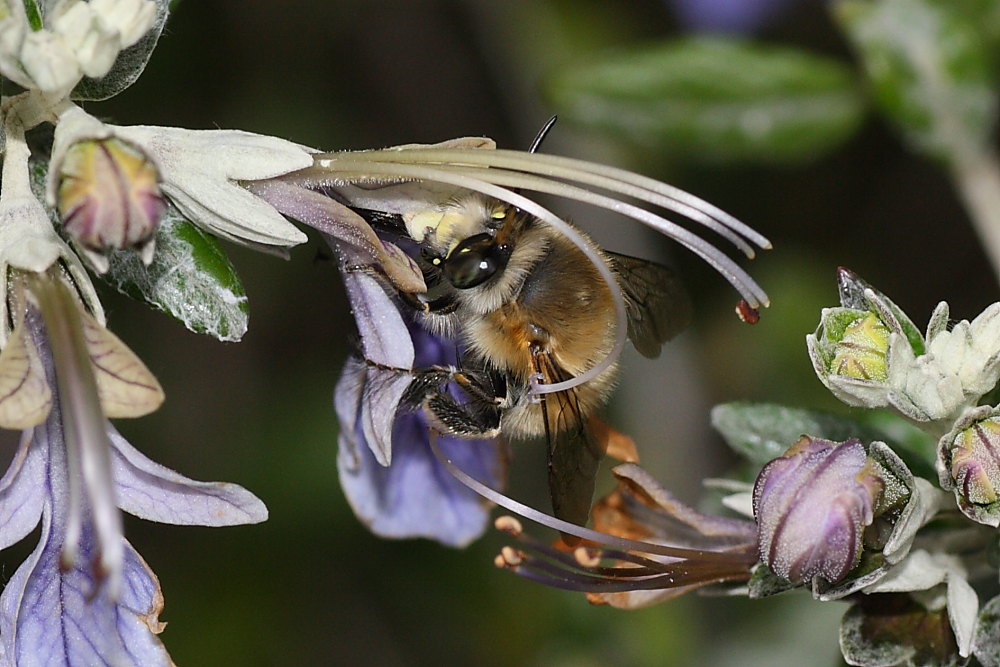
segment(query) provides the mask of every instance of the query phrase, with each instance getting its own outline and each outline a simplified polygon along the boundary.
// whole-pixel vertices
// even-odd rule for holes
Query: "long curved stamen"
[[[581,592],[608,593],[648,590],[672,589],[743,580],[749,577],[749,568],[755,561],[752,555],[742,552],[729,553],[725,562],[708,562],[679,559],[658,561],[620,552],[582,547],[569,554],[533,539],[522,533],[509,530],[500,524],[512,517],[502,517],[495,522],[497,527],[517,539],[520,548],[504,547],[495,562],[498,567],[510,570],[528,579],[554,587]],[[608,561],[626,561],[623,565],[602,566],[601,562]],[[628,563],[640,559],[645,565],[635,566]]]
[[[609,197],[590,192],[578,187],[534,176],[502,169],[472,170],[452,165],[442,165],[434,167],[446,169],[450,172],[477,177],[485,177],[489,182],[507,187],[531,190],[578,200],[628,216],[664,234],[695,253],[729,281],[754,308],[767,302],[767,295],[742,268],[732,260],[692,232],[669,220],[637,206]],[[736,236],[727,228],[719,232],[746,253],[748,257],[753,257],[752,248],[742,239]]]
[[[430,446],[436,457],[455,478],[474,491],[497,505],[547,527],[609,548],[657,555],[680,559],[689,559],[707,562],[711,561],[728,562],[733,558],[731,554],[695,549],[681,548],[618,537],[576,525],[556,518],[514,500],[476,480],[458,467],[442,452],[432,432]]]
[[[393,162],[410,162],[426,164],[479,165],[486,167],[498,167],[528,173],[580,182],[650,203],[681,214],[716,231],[722,228],[730,229],[762,249],[771,248],[770,242],[755,230],[718,207],[674,186],[622,169],[562,156],[506,150],[419,148],[406,148],[352,153],[360,159],[372,159]]]
[[[577,230],[557,216],[532,200],[511,191],[469,176],[416,165],[373,164],[360,164],[336,157],[332,159],[317,159],[316,165],[341,175],[355,173],[378,174],[386,177],[410,178],[440,182],[479,192],[509,203],[555,228],[578,247],[591,262],[607,285],[615,305],[617,327],[615,344],[604,358],[589,369],[566,381],[549,384],[532,383],[532,392],[538,394],[565,391],[585,383],[598,376],[614,363],[624,347],[627,334],[625,305],[620,286],[605,261]]]
[[[565,183],[540,176],[556,176],[600,187],[677,212],[720,233],[750,257],[754,255],[746,240],[764,248],[770,248],[770,242],[754,230],[716,207],[676,188],[623,170],[613,170],[616,175],[631,178],[629,183],[594,172],[602,166],[561,157],[506,151],[474,149],[441,149],[413,148],[316,155],[316,165],[348,178],[371,178],[377,174],[391,176],[391,166],[420,165],[432,170],[452,170],[490,183],[545,192],[615,211],[632,218],[674,239],[701,257],[729,281],[753,309],[769,303],[767,295],[739,266],[710,243],[683,227],[639,207]]]
[[[53,355],[69,466],[70,504],[64,536],[62,566],[67,569],[75,564],[81,535],[84,506],[91,513],[99,546],[97,572],[99,578],[108,577],[109,594],[117,597],[121,583],[121,568],[124,557],[121,518],[115,501],[107,432],[83,329],[75,300],[58,278],[39,276],[32,279],[29,286],[38,301]]]

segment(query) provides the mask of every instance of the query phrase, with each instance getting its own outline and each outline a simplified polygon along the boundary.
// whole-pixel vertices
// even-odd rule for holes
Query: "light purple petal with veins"
[[[80,557],[72,568],[64,572],[60,569],[59,558],[62,543],[45,513],[41,543],[7,583],[0,600],[0,633],[5,660],[20,667],[88,665],[139,665],[151,667],[172,665],[169,655],[156,635],[162,628],[157,618],[162,605],[162,595],[156,578],[130,544],[124,543],[123,584],[117,602],[109,600],[107,586],[100,587],[91,570],[96,544],[91,530],[84,530],[80,543]]]
[[[392,459],[392,445],[391,429],[397,406],[412,378],[410,374],[399,371],[412,369],[414,361],[414,350],[409,331],[396,306],[376,279],[367,274],[345,272],[343,276],[345,287],[359,332],[363,354],[367,360],[388,367],[384,370],[373,366],[361,369],[364,375],[362,403],[366,409],[359,415],[365,432],[365,442],[381,465],[389,465]]]
[[[351,456],[352,447],[344,441],[352,436],[341,433],[338,469],[344,492],[358,517],[378,536],[393,538],[429,537],[449,546],[464,546],[480,536],[487,526],[490,508],[482,498],[452,477],[435,458],[428,444],[429,433],[424,417],[417,412],[398,416],[393,432],[394,454],[392,465],[386,467],[379,465],[367,447],[354,445],[353,449],[359,453],[357,459]],[[468,440],[441,436],[438,442],[445,456],[469,474],[496,488],[502,485],[503,471],[499,444],[490,440]],[[356,430],[354,438],[364,438]]]
[[[393,538],[425,537],[452,546],[464,546],[481,535],[488,523],[489,506],[479,495],[456,480],[435,457],[429,445],[430,432],[423,414],[418,412],[396,413],[398,399],[381,407],[373,407],[366,383],[371,376],[363,362],[355,359],[349,361],[335,391],[335,405],[340,423],[338,469],[343,490],[358,517],[377,535]],[[495,441],[439,437],[438,443],[445,455],[466,472],[494,488],[502,488],[505,474],[503,446]],[[392,443],[393,458],[389,466],[380,465],[373,452],[365,426],[365,414],[391,407]],[[417,348],[416,361],[421,366],[451,362],[456,356],[454,345],[415,328],[413,333]],[[375,391],[375,400],[384,400]]]
[[[400,314],[397,306],[386,293],[384,288],[372,275],[356,272],[343,273],[345,288],[358,329],[365,358],[382,365],[403,369],[411,369],[414,361],[414,348],[409,331]]]
[[[17,451],[10,466],[0,481],[0,549],[4,549],[21,540],[37,526],[41,516],[43,503],[46,447],[32,445],[32,430],[24,431]]]
[[[242,486],[221,482],[203,482],[192,480],[149,459],[129,444],[109,422],[108,433],[112,443],[112,466],[119,508],[142,519],[177,525],[225,526],[258,523],[267,519],[268,513],[265,504]]]
[[[99,554],[91,512],[88,507],[81,508],[81,532],[76,543],[76,557],[67,570],[61,565],[69,507],[69,496],[64,435],[56,401],[48,420],[33,429],[31,447],[44,462],[34,482],[43,494],[42,528],[39,546],[18,569],[0,595],[0,640],[5,660],[15,665],[171,665],[170,659],[155,633],[161,629],[156,617],[162,605],[162,597],[156,577],[122,537],[123,560],[121,573],[105,573],[101,580],[94,571]],[[113,575],[119,583],[117,600],[111,600],[112,588],[106,579]]]

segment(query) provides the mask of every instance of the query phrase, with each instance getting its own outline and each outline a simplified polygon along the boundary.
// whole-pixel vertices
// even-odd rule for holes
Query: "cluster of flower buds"
[[[0,68],[4,76],[24,87],[58,97],[68,93],[82,77],[99,78],[108,74],[121,51],[148,35],[158,23],[161,28],[167,12],[151,0],[76,0],[58,3],[52,12],[41,16],[30,14],[26,8],[32,5],[18,0],[4,0],[0,5]]]
[[[808,350],[818,377],[839,399],[850,405],[869,408],[892,407],[905,417],[918,422],[951,423],[995,386],[1000,376],[1000,304],[993,304],[971,322],[961,321],[948,330],[949,308],[943,301],[932,314],[925,337],[897,305],[845,268],[838,275],[841,307],[824,309],[816,332],[806,337]]]

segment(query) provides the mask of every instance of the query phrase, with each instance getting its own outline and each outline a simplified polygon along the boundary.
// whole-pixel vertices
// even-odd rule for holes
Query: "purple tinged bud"
[[[951,459],[950,474],[958,494],[970,503],[978,505],[987,505],[998,501],[997,489],[1000,485],[1000,417],[995,416],[975,423],[956,434],[952,439],[950,445],[950,453]]]
[[[794,583],[803,583],[820,576],[832,583],[844,578],[859,562],[865,529],[874,521],[874,510],[884,488],[884,481],[874,472],[878,468],[871,463],[863,446],[857,439],[839,443],[804,436],[782,456],[768,463],[757,478],[754,490],[754,513],[757,521],[760,558],[775,574]]]
[[[99,253],[110,248],[148,248],[166,207],[166,202],[160,191],[158,170],[142,151],[130,144],[115,138],[79,141],[68,149],[61,164],[56,202],[66,233],[90,250]]]

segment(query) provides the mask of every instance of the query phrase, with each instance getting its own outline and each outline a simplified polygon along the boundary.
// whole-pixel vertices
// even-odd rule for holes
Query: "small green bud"
[[[837,375],[859,379],[879,381],[885,381],[888,377],[886,360],[890,331],[878,318],[874,313],[869,312],[846,327],[840,340],[835,346],[834,357],[831,365],[830,372]]]

